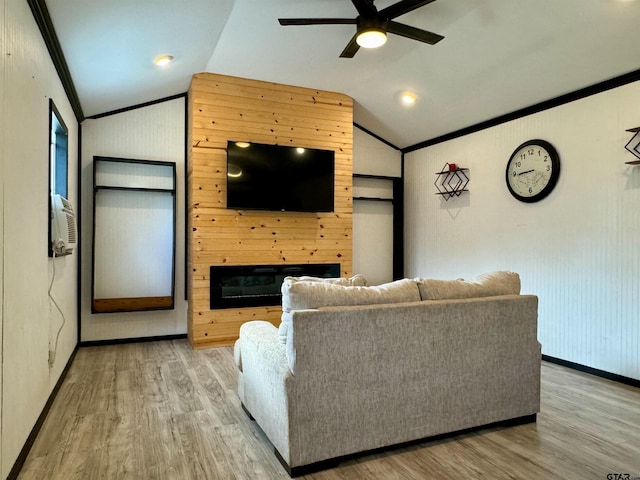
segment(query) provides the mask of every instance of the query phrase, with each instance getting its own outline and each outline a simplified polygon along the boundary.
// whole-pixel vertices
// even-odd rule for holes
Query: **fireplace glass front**
[[[286,276],[310,276],[328,278],[340,276],[340,263],[333,264],[305,264],[283,265],[221,266],[210,266],[210,309],[217,309],[279,305],[281,301],[281,285]]]

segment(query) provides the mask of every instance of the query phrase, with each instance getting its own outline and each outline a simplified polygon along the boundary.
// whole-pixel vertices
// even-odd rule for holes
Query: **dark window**
[[[50,174],[50,195],[59,194],[68,200],[68,130],[60,114],[55,106],[54,102],[50,99],[50,152],[49,156]]]

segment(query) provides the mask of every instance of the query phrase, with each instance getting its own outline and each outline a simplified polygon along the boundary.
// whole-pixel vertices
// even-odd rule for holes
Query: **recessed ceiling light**
[[[356,41],[358,45],[364,48],[377,48],[381,46],[385,43],[387,39],[386,34],[383,30],[373,28],[362,31],[356,38]]]
[[[297,147],[296,150],[297,153],[301,155],[302,154],[305,152],[305,149],[301,147]]]
[[[235,142],[235,145],[240,148],[248,148],[250,145],[250,143],[248,142]]]
[[[414,104],[416,100],[416,96],[414,93],[410,92],[406,92],[402,94],[401,99],[402,103],[405,105],[409,106]]]
[[[155,64],[159,66],[164,66],[168,64],[173,60],[173,56],[169,55],[164,55],[157,57],[154,61]]]

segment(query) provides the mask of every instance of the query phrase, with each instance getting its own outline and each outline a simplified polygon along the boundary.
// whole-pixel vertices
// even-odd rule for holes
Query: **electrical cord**
[[[48,296],[60,314],[62,318],[62,323],[59,328],[57,332],[53,349],[49,348],[49,358],[48,360],[50,368],[54,365],[58,344],[60,334],[66,322],[66,318],[62,310],[51,293],[52,288],[55,280],[56,274],[56,267],[55,260],[57,256],[57,250],[60,246],[61,242],[57,242],[53,249],[53,273],[51,281],[48,290]]]

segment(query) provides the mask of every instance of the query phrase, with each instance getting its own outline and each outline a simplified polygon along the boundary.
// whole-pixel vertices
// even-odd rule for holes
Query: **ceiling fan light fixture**
[[[167,65],[173,60],[173,56],[169,55],[164,55],[157,57],[154,61],[154,63],[158,66],[163,66]]]
[[[382,29],[374,28],[370,28],[360,32],[357,37],[356,41],[359,46],[365,48],[377,48],[381,46],[386,42],[387,38],[386,34]]]

